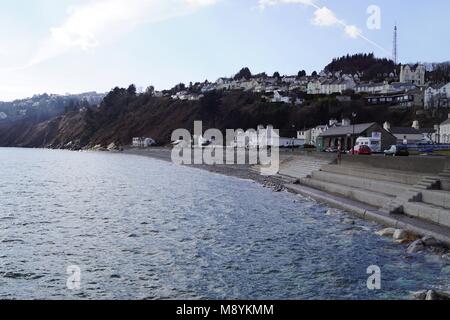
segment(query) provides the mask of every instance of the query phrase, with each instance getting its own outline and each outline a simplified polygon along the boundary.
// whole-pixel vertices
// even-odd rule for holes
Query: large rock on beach
[[[417,253],[424,250],[425,248],[425,246],[422,240],[416,240],[418,241],[414,241],[407,249],[407,253],[410,254],[412,254]]]
[[[408,233],[404,230],[400,229],[396,229],[393,235],[394,240],[398,240],[400,241],[404,240],[408,238]]]
[[[430,236],[426,236],[421,239],[421,240],[425,246],[440,246],[442,245],[441,242],[440,242],[434,238]]]
[[[440,292],[432,290],[429,290],[427,293],[425,300],[433,301],[434,300],[450,300],[450,292]]]
[[[107,148],[108,151],[115,151],[119,150],[119,149],[115,143],[114,142],[110,144],[109,144]]]
[[[427,292],[429,291],[425,290],[420,290],[422,291],[415,292],[412,294],[414,298],[414,299],[419,300],[425,300],[427,296]]]
[[[382,230],[381,230],[375,233],[378,235],[384,237],[392,237],[396,231],[396,229],[394,228],[386,228]]]

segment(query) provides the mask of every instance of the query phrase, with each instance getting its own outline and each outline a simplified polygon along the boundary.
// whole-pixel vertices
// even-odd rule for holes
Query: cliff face
[[[353,111],[358,113],[358,122],[380,122],[389,121],[394,125],[411,125],[412,121],[417,118],[413,111],[403,110],[392,110],[387,107],[367,107],[357,102],[341,103],[330,97],[321,100],[307,101],[304,106],[268,103],[261,100],[260,95],[242,92],[211,92],[199,101],[187,101],[173,100],[167,97],[157,98],[146,94],[140,95],[131,94],[124,89],[117,88],[107,95],[99,107],[66,113],[41,123],[36,123],[25,120],[5,123],[0,122],[0,146],[68,148],[72,149],[87,148],[99,145],[106,146],[113,142],[117,145],[129,145],[133,137],[140,136],[152,137],[161,145],[169,143],[172,132],[176,129],[183,128],[193,132],[194,121],[199,120],[203,121],[203,129],[216,128],[221,130],[242,128],[243,129],[256,128],[259,124],[266,125],[271,124],[280,129],[283,136],[292,137],[296,136],[296,131],[325,123],[331,118],[349,117]],[[425,117],[420,120],[423,126],[434,121]]]

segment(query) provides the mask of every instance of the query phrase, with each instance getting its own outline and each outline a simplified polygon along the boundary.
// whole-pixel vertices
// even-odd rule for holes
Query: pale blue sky
[[[430,62],[450,60],[449,21],[450,4],[447,0],[417,1],[392,0],[5,0],[0,3],[0,101],[29,96],[36,93],[75,93],[94,90],[102,92],[116,86],[125,86],[131,83],[144,87],[153,84],[158,89],[168,88],[179,82],[214,80],[221,76],[230,76],[246,65],[255,73],[278,71],[283,74],[294,74],[302,69],[319,71],[334,57],[349,53],[372,52],[379,56],[391,56],[394,22],[399,25],[399,62]],[[369,30],[365,24],[369,16],[366,11],[370,5],[377,5],[381,10],[381,29]]]

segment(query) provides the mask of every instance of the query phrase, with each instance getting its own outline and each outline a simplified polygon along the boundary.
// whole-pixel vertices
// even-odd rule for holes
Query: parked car
[[[401,145],[392,145],[390,148],[390,149],[384,151],[385,156],[410,156],[407,146]]]
[[[356,142],[356,146],[363,145],[364,145],[368,146],[371,150],[372,152],[376,153],[380,153],[381,151],[381,141],[380,139],[361,137],[359,137]]]
[[[372,150],[369,146],[365,145],[358,145],[356,146],[348,152],[349,154],[360,155],[372,155]]]

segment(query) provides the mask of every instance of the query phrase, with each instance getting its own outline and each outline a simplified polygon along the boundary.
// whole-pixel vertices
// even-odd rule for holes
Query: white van
[[[356,146],[360,145],[364,145],[369,146],[373,153],[379,153],[382,151],[381,148],[381,141],[380,139],[361,137],[359,137],[356,142]]]

